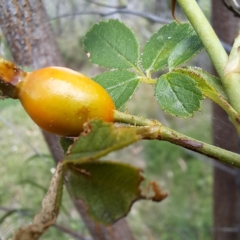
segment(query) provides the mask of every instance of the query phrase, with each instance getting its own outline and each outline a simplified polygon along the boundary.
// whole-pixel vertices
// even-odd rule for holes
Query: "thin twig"
[[[21,213],[25,215],[33,216],[33,214],[31,210],[27,208],[14,208],[10,207],[0,206],[0,211],[6,212],[5,216],[0,219],[2,221],[4,221],[4,219],[14,213]],[[84,237],[78,233],[64,226],[57,224],[52,225],[54,226],[60,230],[76,238],[76,239],[85,240],[93,240],[90,238]]]
[[[69,13],[63,14],[58,15],[50,19],[50,21],[59,19],[63,18],[79,16],[84,15],[98,15],[104,17],[116,14],[125,14],[132,15],[144,18],[152,22],[160,23],[165,24],[171,23],[172,21],[171,19],[167,19],[161,18],[156,15],[149,13],[141,12],[128,9],[117,9],[114,11],[107,12],[97,11],[82,11]],[[222,44],[225,50],[229,53],[230,53],[232,47],[231,45],[226,43],[223,41],[221,41]]]
[[[161,23],[166,24],[171,22],[171,20],[158,17],[157,15],[154,15],[150,13],[141,12],[128,9],[116,9],[116,10],[108,12],[102,11],[81,11],[69,13],[58,15],[50,19],[50,20],[54,20],[62,18],[78,16],[83,15],[99,15],[103,17],[112,15],[117,14],[126,14],[138,16],[146,19],[152,22]]]
[[[24,208],[20,209],[8,207],[0,206],[0,211],[9,212],[15,211],[22,212],[30,212],[30,209]]]
[[[73,230],[62,225],[56,224],[52,225],[61,231],[70,235],[76,239],[83,240],[92,240],[92,238],[86,237],[80,234],[75,231],[73,231]]]
[[[85,2],[94,4],[100,6],[108,8],[121,9],[128,7],[125,5],[117,5],[113,6],[115,5],[110,5],[102,3],[95,1],[89,0],[85,0]]]

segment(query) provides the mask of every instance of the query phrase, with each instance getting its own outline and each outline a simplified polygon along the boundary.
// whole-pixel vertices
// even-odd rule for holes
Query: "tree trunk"
[[[235,174],[231,174],[218,168],[214,168],[214,183],[213,196],[214,206],[213,210],[214,220],[213,239],[218,240],[240,240],[240,235],[239,229],[240,223],[240,210],[239,179],[239,173],[236,169]],[[217,105],[213,105],[213,138],[214,144],[220,147],[234,152],[238,152],[238,137],[235,129],[231,123],[226,113]],[[223,5],[222,1],[216,0],[212,0],[212,23],[215,30],[220,39],[227,43],[232,44],[238,32],[238,24],[239,20]]]
[[[53,65],[63,66],[64,64],[63,60],[57,47],[54,35],[49,23],[48,18],[41,0],[0,0],[0,25],[3,33],[6,39],[13,56],[15,62],[19,65],[23,66],[25,65],[35,69]],[[73,201],[77,210],[82,217],[92,236],[96,240],[133,240],[131,233],[125,220],[123,219],[119,221],[111,227],[104,227],[94,222],[87,216],[85,207],[80,201]],[[63,153],[58,140],[59,140],[57,136],[43,131],[45,139],[56,163],[63,159]]]

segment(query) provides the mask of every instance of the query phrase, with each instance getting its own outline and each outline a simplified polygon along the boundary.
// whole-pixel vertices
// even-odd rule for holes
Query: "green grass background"
[[[156,203],[149,201],[140,201],[133,205],[132,209],[127,219],[136,238],[140,240],[150,239],[163,240],[197,239],[202,240],[211,239],[212,214],[211,216],[212,200],[211,192],[212,186],[212,170],[210,166],[181,148],[165,142],[155,141],[144,141],[110,155],[110,158],[124,161],[144,169],[147,179],[157,181],[162,188],[170,194],[162,203]],[[5,100],[0,102],[0,128],[1,134],[0,145],[1,149],[0,168],[1,179],[0,184],[0,206],[15,209],[27,209],[27,212],[17,212],[4,219],[0,227],[0,234],[7,235],[21,226],[30,222],[33,214],[37,213],[41,205],[41,201],[45,193],[52,175],[54,165],[39,129],[26,114],[18,100]],[[204,104],[204,109],[193,118],[185,120],[181,120],[170,117],[161,112],[153,96],[151,87],[143,85],[133,97],[127,108],[132,112],[137,112],[145,117],[158,118],[159,112],[171,126],[186,134],[210,142],[210,104],[207,100]],[[70,228],[84,235],[88,235],[87,231],[69,199],[68,195],[64,190],[63,206],[57,223]],[[53,227],[41,238],[46,240],[51,239],[67,240],[72,238]],[[135,104],[144,96],[150,99],[139,106]],[[43,157],[36,155],[32,148],[36,149]],[[5,211],[0,209],[0,218],[4,216]]]
[[[166,142],[154,141],[142,141],[120,151],[110,154],[109,158],[127,162],[143,169],[147,179],[156,181],[169,195],[163,202],[157,203],[149,201],[140,201],[134,204],[130,213],[126,218],[132,230],[136,240],[206,240],[211,239],[212,218],[212,167],[205,162],[206,158],[191,153],[179,147]],[[40,208],[42,199],[48,187],[55,166],[39,129],[27,115],[18,101],[9,99],[0,101],[0,147],[1,151],[0,164],[0,239],[4,240],[20,227],[31,222],[32,216],[37,213]],[[155,99],[152,87],[143,83],[127,105],[128,111],[134,114],[161,121],[174,129],[203,141],[211,143],[211,105],[210,101],[204,101],[203,109],[192,118],[184,119],[173,118],[161,111]],[[83,17],[85,18],[68,18],[51,22],[55,31],[60,49],[68,67],[78,70],[91,77],[104,70],[97,68],[90,63],[82,49],[82,41],[83,37],[92,24],[99,21],[102,17],[96,16]],[[63,204],[57,223],[70,228],[88,237],[88,232],[70,200],[66,191],[64,189]],[[135,17],[131,15],[122,19],[137,34],[141,47],[152,34],[160,28],[159,24],[151,24],[143,19]],[[155,12],[154,1],[147,1],[137,1],[137,9],[152,12],[163,17],[171,18],[170,9],[160,12]],[[40,239],[47,240],[57,239],[62,240],[69,240],[74,238],[53,227]],[[191,63],[207,70],[210,65],[204,53]],[[56,15],[56,1],[44,1],[50,17]],[[67,1],[60,7],[70,11],[78,6],[77,1]],[[209,1],[204,0],[200,2],[208,17],[210,8]],[[5,213],[10,209],[17,209],[18,211],[6,217]],[[86,9],[90,3],[84,3],[82,9]],[[5,55],[10,58],[9,52],[6,47]],[[73,8],[69,7],[69,3],[76,4]],[[37,150],[43,157],[39,156],[33,148]],[[183,13],[177,15],[181,20]]]

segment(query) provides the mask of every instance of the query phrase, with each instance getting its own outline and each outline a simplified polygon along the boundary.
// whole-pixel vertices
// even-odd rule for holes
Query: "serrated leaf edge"
[[[139,51],[140,45],[139,47],[139,42],[136,37],[132,29],[127,26],[122,22],[117,19],[109,19],[108,21],[100,20],[100,22],[93,25],[91,29],[86,32],[85,37],[82,41],[83,43],[83,49],[86,50],[85,47],[86,47],[84,43],[84,42],[87,38],[88,33],[92,31],[94,27],[96,27],[103,23],[117,22],[124,26],[125,27],[129,30],[130,30],[133,35],[134,39],[137,44],[137,49],[138,55],[137,62],[136,60],[135,65],[127,59],[125,58],[127,61],[133,67],[123,68],[115,68],[107,67],[103,65],[101,65],[92,61],[91,55],[91,53],[89,58],[88,56],[89,61],[92,63],[105,68],[108,69],[117,69],[121,70],[122,69],[126,69],[137,68],[138,66],[139,61],[140,57],[139,55]],[[121,55],[120,55],[121,57],[123,56]]]
[[[202,96],[202,99],[199,100],[200,104],[199,103],[199,108],[198,108],[188,115],[186,116],[180,116],[176,114],[172,113],[171,114],[168,110],[167,112],[167,109],[161,106],[160,106],[162,110],[163,110],[170,115],[176,117],[180,118],[185,119],[189,117],[193,117],[195,112],[200,111],[202,107],[202,101],[204,98],[203,94]],[[196,85],[197,88],[202,92],[202,91],[195,82],[194,80],[193,80],[189,77]],[[158,101],[157,95],[156,98]],[[168,74],[163,74],[165,75],[169,74],[167,73]],[[159,80],[160,79],[156,80],[159,81]]]
[[[193,67],[189,66],[188,67],[180,68],[176,68],[172,71],[174,72],[185,71],[185,69],[195,76],[199,77],[205,82],[207,86],[211,88],[213,92],[215,92],[218,97],[229,103],[228,101],[227,94],[225,92],[224,88],[222,86],[220,79],[212,74],[206,71],[201,68],[197,67]],[[199,70],[201,71],[205,74],[210,76],[210,77],[219,79],[219,84],[222,88],[221,91],[226,95],[222,95],[222,93],[220,92],[199,73],[198,73],[193,70]],[[204,95],[204,92],[205,91],[201,90],[203,93]],[[208,97],[207,94],[206,97]],[[193,80],[195,81],[194,78]],[[198,85],[197,82],[196,84]],[[200,86],[199,88],[201,89]]]
[[[181,63],[176,66],[172,67],[170,66],[169,62],[169,58],[172,54],[172,53],[174,50],[171,52],[168,58],[168,63],[169,71],[172,71],[176,68],[182,64],[183,64],[189,61],[193,58],[202,50],[204,46],[202,44],[202,47],[190,57]],[[179,45],[182,41],[180,42],[176,45],[174,49]],[[199,38],[197,34],[193,35],[190,37],[197,36]]]
[[[134,74],[135,77],[130,79],[127,81],[123,82],[119,82],[119,84],[117,85],[115,85],[111,87],[104,87],[107,91],[115,88],[118,87],[125,86],[123,85],[128,84],[134,81],[134,80],[138,81],[137,85],[133,92],[127,99],[125,102],[118,106],[115,104],[117,109],[119,109],[125,105],[129,100],[133,94],[134,94],[137,89],[137,87],[140,81],[141,77],[141,76],[138,75],[134,72],[124,69],[118,69],[111,71],[107,71],[94,77],[93,79],[95,82],[95,78],[106,73],[111,72],[118,72],[116,71],[126,72]],[[114,100],[115,103],[114,97],[111,98]],[[101,85],[99,82],[98,83]]]
[[[145,70],[147,73],[151,73],[166,69],[167,67],[168,69],[168,64],[165,66],[159,69],[156,69],[152,70],[152,67],[161,53],[160,52],[154,60],[151,66],[147,69],[144,68],[142,64],[142,59],[143,53],[141,53],[140,56],[140,60],[139,60],[141,68]],[[146,43],[143,49],[144,49],[146,45],[150,42],[151,38],[152,38],[156,35],[157,35],[159,31],[160,31],[164,28],[168,28],[171,24],[174,25],[180,25],[175,21],[169,24],[164,24],[158,31],[154,33]],[[190,28],[188,29],[192,30],[192,32],[196,34],[194,30],[191,26],[190,23],[187,22],[187,23],[180,24],[183,26],[184,25],[189,25]]]

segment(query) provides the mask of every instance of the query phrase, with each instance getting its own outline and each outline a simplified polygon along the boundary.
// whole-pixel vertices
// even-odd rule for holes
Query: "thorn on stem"
[[[176,0],[172,0],[171,3],[171,10],[172,16],[176,22],[178,22],[180,25],[181,23],[175,16],[175,12]]]

